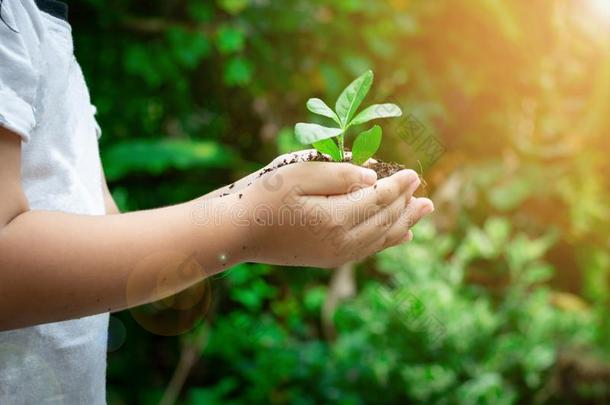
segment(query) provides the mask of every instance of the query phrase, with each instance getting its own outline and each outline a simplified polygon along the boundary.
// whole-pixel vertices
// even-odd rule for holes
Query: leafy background
[[[310,119],[303,105],[310,96],[332,101],[349,81],[369,68],[376,72],[376,82],[366,102],[393,101],[423,128],[421,135],[442,143],[445,152],[434,162],[413,142],[400,137],[392,124],[384,122],[385,141],[378,156],[422,170],[437,209],[431,221],[418,225],[414,242],[336,272],[243,264],[201,285],[195,292],[199,302],[184,313],[167,301],[112,316],[107,399],[111,404],[202,403],[474,403],[600,403],[610,400],[609,318],[610,222],[610,113],[610,13],[604,0],[570,1],[424,0],[216,0],[86,0],[70,2],[77,57],[85,72],[103,131],[102,155],[110,187],[122,210],[137,210],[184,201],[228,183],[294,148],[293,123]],[[167,338],[178,327],[154,326],[164,314],[188,321],[200,314],[191,331]]]

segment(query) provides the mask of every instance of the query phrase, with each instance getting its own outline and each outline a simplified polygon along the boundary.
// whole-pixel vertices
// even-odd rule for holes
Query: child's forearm
[[[206,277],[242,260],[241,253],[248,229],[231,224],[230,216],[221,213],[220,199],[207,199],[154,210],[107,216],[88,216],[39,211],[26,211],[0,230],[0,330],[76,318],[138,305],[157,300],[182,290]],[[196,214],[203,212],[212,219],[203,224],[198,223]]]

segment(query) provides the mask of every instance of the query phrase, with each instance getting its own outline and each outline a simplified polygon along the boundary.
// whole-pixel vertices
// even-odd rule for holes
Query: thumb
[[[286,167],[286,174],[294,185],[299,186],[303,195],[335,195],[346,194],[360,188],[371,186],[377,181],[377,175],[375,171],[348,163],[305,162],[303,163],[297,163]]]

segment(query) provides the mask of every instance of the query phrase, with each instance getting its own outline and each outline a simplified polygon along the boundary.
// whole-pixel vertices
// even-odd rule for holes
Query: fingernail
[[[412,231],[408,231],[406,235],[403,238],[403,242],[409,242],[413,239],[413,235]]]
[[[363,182],[366,184],[374,184],[377,180],[377,174],[374,170],[370,169],[362,169],[362,174]]]
[[[408,169],[404,169],[397,173],[401,176],[404,176],[407,183],[410,184],[419,178],[419,177],[415,171]]]
[[[423,205],[425,206],[420,207],[419,212],[422,217],[431,213],[434,211],[434,206],[430,204]]]
[[[407,189],[407,194],[411,194],[411,195],[417,190],[421,183],[421,181],[418,175],[416,173],[412,179],[410,179]]]

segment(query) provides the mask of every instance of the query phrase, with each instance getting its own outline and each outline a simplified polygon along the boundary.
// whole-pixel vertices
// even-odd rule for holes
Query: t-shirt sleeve
[[[100,139],[102,134],[102,130],[96,117],[97,113],[97,109],[96,106],[92,105],[91,104],[92,112],[92,113],[94,117],[94,123],[96,135],[98,140]]]
[[[39,50],[39,38],[35,21],[36,17],[32,15],[33,11],[27,2],[23,2],[19,0],[3,0],[1,4],[0,13],[2,17],[0,21],[0,125],[20,135],[25,143],[29,141],[32,131],[36,125],[35,110],[36,91],[38,87],[39,75],[36,66]]]

